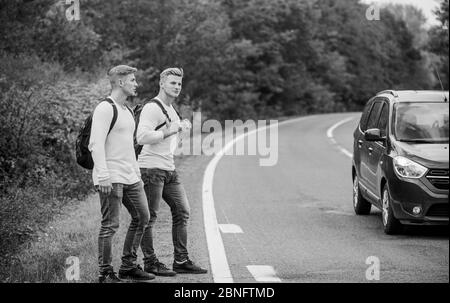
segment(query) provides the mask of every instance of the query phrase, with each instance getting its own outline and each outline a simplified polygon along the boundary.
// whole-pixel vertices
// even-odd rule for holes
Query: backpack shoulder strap
[[[148,103],[155,103],[159,106],[163,113],[167,118],[169,121],[170,123],[171,121],[171,120],[166,110],[159,100],[155,98],[154,98],[147,102]],[[165,125],[166,125],[166,123],[165,121],[159,125],[154,129],[157,130],[158,130]]]
[[[106,101],[112,105],[113,109],[113,119],[112,119],[110,127],[108,133],[108,135],[114,126],[117,120],[118,114],[117,108],[114,102],[108,97],[103,101]]]
[[[147,102],[148,103],[155,103],[159,106],[163,113],[167,118],[169,121],[170,123],[171,121],[171,120],[166,110],[159,100],[155,98],[154,98]]]
[[[126,107],[129,111],[134,118],[134,113],[132,109],[127,105],[125,105]]]
[[[173,108],[178,116],[181,122],[182,119],[183,121],[182,117],[175,107],[172,105]]]
[[[154,98],[155,99],[153,99],[147,102],[150,103],[148,102],[153,102],[157,104],[158,104],[158,105],[161,109],[165,115],[169,120],[170,121],[172,120],[169,117],[167,112],[159,100]],[[172,104],[172,108],[174,109],[180,120],[182,120],[182,117],[175,107]]]
[[[169,121],[170,123],[171,121],[171,120],[166,110],[159,100],[155,98],[152,99],[146,102],[144,102],[143,106],[144,106],[149,103],[156,103],[159,107],[163,113],[167,118]],[[166,124],[166,122],[161,123],[163,124],[158,125],[155,129],[156,130],[160,129],[160,128]],[[178,111],[172,106],[180,119],[181,121],[182,119],[182,118]]]

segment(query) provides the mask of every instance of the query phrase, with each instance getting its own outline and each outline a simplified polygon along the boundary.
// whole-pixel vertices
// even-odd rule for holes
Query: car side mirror
[[[381,137],[381,133],[380,129],[373,128],[365,131],[364,136],[365,140],[368,141],[383,141],[383,143],[386,139],[386,137],[382,136]]]

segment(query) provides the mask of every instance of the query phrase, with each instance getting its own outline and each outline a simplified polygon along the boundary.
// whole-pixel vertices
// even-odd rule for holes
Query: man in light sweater
[[[165,115],[161,108],[156,103],[152,102],[145,104],[142,110],[137,131],[137,142],[144,146],[138,158],[145,190],[147,196],[150,213],[150,222],[145,230],[141,245],[144,256],[144,271],[162,276],[173,276],[177,273],[204,273],[208,271],[196,265],[188,258],[187,243],[187,225],[190,213],[189,203],[183,186],[174,165],[174,153],[178,143],[178,133],[183,131],[183,126],[190,122],[186,120],[181,122],[172,104],[181,92],[183,72],[182,68],[170,68],[163,71],[160,75],[160,88],[159,93],[154,99],[159,101],[169,116],[170,121]],[[172,238],[174,249],[173,271],[164,264],[159,261],[154,251],[152,231],[162,199],[169,205],[172,215]],[[165,122],[165,126],[157,130],[154,129]]]
[[[94,162],[93,175],[93,181],[99,193],[102,218],[98,241],[99,282],[119,282],[123,279],[135,281],[146,281],[154,279],[155,275],[144,272],[136,263],[137,253],[142,237],[149,220],[149,212],[138,165],[135,157],[133,136],[135,127],[134,116],[126,105],[126,97],[135,96],[138,85],[135,78],[136,69],[125,65],[119,65],[111,69],[108,73],[112,88],[109,98],[114,104],[117,110],[117,119],[109,132],[109,129],[114,116],[114,106],[108,102],[102,102],[94,109],[89,147]],[[118,278],[113,270],[112,261],[112,243],[113,237],[119,227],[119,213],[122,202],[132,217],[124,243],[122,261]]]

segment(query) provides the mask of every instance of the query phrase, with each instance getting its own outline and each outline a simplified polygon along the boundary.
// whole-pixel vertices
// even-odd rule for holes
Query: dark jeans
[[[174,258],[178,261],[183,261],[188,258],[187,243],[187,225],[190,213],[190,209],[187,197],[184,188],[180,182],[178,174],[176,170],[172,171],[168,171],[159,169],[153,169],[141,168],[141,174],[150,212],[150,221],[144,232],[144,235],[141,244],[145,264],[150,264],[157,260],[155,252],[154,253],[152,231],[157,217],[157,213],[162,199],[169,205],[172,216],[172,238],[174,249]]]
[[[99,192],[100,198],[102,218],[98,241],[99,256],[98,260],[99,264],[100,274],[105,273],[113,269],[112,264],[112,245],[113,237],[119,227],[119,217],[121,202],[126,207],[132,218],[126,235],[123,249],[122,262],[120,269],[124,270],[128,270],[136,267],[137,251],[141,242],[144,230],[148,223],[150,217],[145,194],[142,182],[138,182],[130,185],[118,183],[112,183],[113,188],[110,194],[106,195]]]

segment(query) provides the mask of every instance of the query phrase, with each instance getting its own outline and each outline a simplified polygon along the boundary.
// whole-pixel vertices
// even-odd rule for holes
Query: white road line
[[[338,127],[341,125],[346,123],[354,119],[354,117],[349,117],[345,119],[338,122],[332,126],[327,130],[327,137],[332,138],[333,138],[333,131]]]
[[[204,221],[206,237],[209,252],[211,268],[214,282],[217,283],[233,283],[233,279],[229,267],[220,231],[218,226],[212,190],[212,187],[214,172],[218,162],[223,155],[224,154],[219,152],[211,161],[208,165],[205,171],[203,181],[203,193],[202,198]]]
[[[332,214],[342,215],[353,216],[354,218],[354,214],[353,213],[343,212],[345,211],[331,210],[327,210],[329,211],[325,211],[325,213]]]
[[[246,267],[255,279],[256,281],[261,282],[281,282],[281,279],[276,276],[276,272],[272,266],[262,265],[250,265]]]
[[[264,129],[287,124],[295,123],[301,120],[306,120],[315,116],[307,116],[281,122],[277,124],[263,127],[243,134],[232,140],[214,156],[206,168],[204,173],[202,189],[202,200],[203,212],[205,231],[213,279],[215,283],[233,283],[233,278],[228,263],[222,239],[217,220],[216,211],[215,212],[213,193],[213,179],[216,167],[219,161],[228,149],[232,148],[235,143],[249,135]]]
[[[338,150],[348,157],[351,158],[353,157],[353,154],[344,148],[340,146],[337,146]]]
[[[243,233],[243,231],[240,226],[239,226],[235,224],[219,224],[219,227],[222,233]]]
[[[338,122],[329,128],[326,133],[331,142],[336,145],[337,149],[342,153],[348,157],[351,158],[353,157],[353,154],[341,146],[337,142],[334,138],[333,135],[334,130],[338,127],[354,119],[354,117],[350,117],[348,118],[347,118]]]

